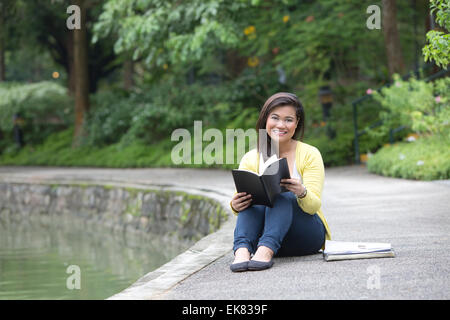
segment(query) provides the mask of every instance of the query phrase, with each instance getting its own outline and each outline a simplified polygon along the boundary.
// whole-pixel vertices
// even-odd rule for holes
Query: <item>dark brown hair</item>
[[[295,140],[303,140],[304,131],[305,115],[303,106],[297,96],[292,93],[282,92],[278,92],[267,99],[262,108],[256,125],[257,137],[257,152],[263,151],[263,158],[265,162],[269,156],[277,152],[272,151],[272,142],[270,137],[266,131],[266,125],[269,114],[277,107],[282,106],[291,106],[295,108],[296,116],[298,123],[294,134],[292,138]],[[260,140],[260,129],[265,130],[261,132],[265,133],[267,137],[267,144],[265,144]]]

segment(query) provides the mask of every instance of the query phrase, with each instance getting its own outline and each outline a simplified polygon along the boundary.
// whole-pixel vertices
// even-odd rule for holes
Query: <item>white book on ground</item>
[[[374,243],[364,242],[348,242],[342,241],[326,240],[324,253],[339,254],[364,253],[378,251],[384,251],[392,249],[390,243],[378,243],[372,242]]]
[[[390,251],[380,252],[363,253],[353,254],[325,254],[323,258],[327,261],[329,261],[346,260],[361,259],[378,258],[395,257],[395,253],[391,250]]]
[[[323,256],[326,261],[338,260],[357,259],[374,258],[391,257],[395,257],[395,254],[392,248],[390,243],[348,242],[342,241],[326,240],[325,246],[325,250],[323,252]]]

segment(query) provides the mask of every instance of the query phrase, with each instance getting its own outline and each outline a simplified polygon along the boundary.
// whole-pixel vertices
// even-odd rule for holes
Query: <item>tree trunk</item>
[[[405,70],[405,66],[402,53],[402,49],[400,45],[398,31],[397,27],[396,6],[396,0],[382,0],[382,27],[384,35],[385,46],[387,59],[388,64],[389,74],[391,78],[394,73],[402,74]]]
[[[134,86],[134,77],[133,79],[134,73],[134,63],[132,59],[130,58],[125,61],[123,65],[123,79],[124,89],[127,90],[131,90]]]
[[[76,147],[80,145],[81,139],[84,135],[83,123],[85,115],[89,110],[89,78],[88,73],[87,46],[86,21],[86,10],[84,4],[85,0],[74,0],[73,4],[78,5],[81,10],[81,29],[74,29],[74,37],[73,46],[74,58],[75,80],[75,123],[72,147]]]
[[[229,50],[224,54],[226,54],[225,61],[229,75],[232,78],[238,77],[240,73],[246,68],[247,64],[247,58],[245,57],[239,56],[238,52],[234,50]]]
[[[3,35],[4,31],[3,11],[0,11],[0,82],[6,81],[5,80],[5,65],[4,46],[4,37]]]
[[[3,41],[0,35],[0,82],[6,81],[5,80],[5,61],[4,50]]]
[[[66,69],[68,73],[68,92],[73,98],[75,95],[75,78],[74,57],[74,32],[68,32],[66,41],[67,47],[67,63],[68,67],[66,67]]]

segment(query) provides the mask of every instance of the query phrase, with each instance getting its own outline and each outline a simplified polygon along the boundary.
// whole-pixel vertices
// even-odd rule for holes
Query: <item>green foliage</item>
[[[353,156],[353,137],[350,101],[364,92],[370,86],[377,88],[378,84],[369,85],[370,79],[387,80],[387,68],[380,60],[385,51],[382,31],[368,30],[366,26],[368,15],[364,14],[367,6],[381,2],[353,0],[343,1],[281,1],[277,0],[259,1],[250,0],[232,1],[227,0],[141,1],[108,0],[104,5],[104,10],[94,28],[97,39],[110,33],[117,35],[116,52],[134,51],[134,58],[142,58],[148,71],[150,88],[145,87],[144,92],[150,92],[145,99],[139,101],[128,130],[121,141],[130,144],[137,138],[148,144],[163,139],[176,127],[191,128],[194,120],[203,120],[206,126],[241,128],[254,128],[259,108],[270,95],[279,91],[296,92],[306,109],[307,130],[322,120],[322,110],[317,96],[320,85],[331,84],[336,97],[333,109],[340,109],[328,122],[326,127],[332,127],[338,132],[336,140],[330,143],[323,132],[309,131],[305,138],[315,141],[326,151],[328,164],[346,164]],[[398,2],[399,27],[407,60],[413,59],[413,28],[410,28],[412,9],[409,3]],[[378,116],[379,106],[374,103],[361,109],[360,122],[361,127],[369,124]],[[385,143],[387,135],[375,137],[362,136],[360,143],[362,150],[375,150]],[[182,80],[189,71],[195,76],[194,84],[187,85]],[[214,84],[207,80],[211,73],[221,79]],[[214,95],[213,101],[204,97]],[[280,82],[282,72],[286,78]]]
[[[111,144],[105,147],[85,146],[73,149],[71,147],[73,132],[73,128],[72,128],[50,135],[43,144],[36,146],[27,145],[22,149],[14,153],[3,154],[0,160],[0,165],[31,165],[54,166],[81,166],[104,167],[115,167],[119,168],[134,167],[153,167],[164,166],[170,162],[170,152],[167,160],[168,141],[164,141],[160,143],[150,146],[135,142],[131,145],[124,147],[119,144]]]
[[[238,129],[236,128],[241,128],[244,130],[251,128],[256,128],[256,124],[258,119],[259,114],[259,110],[256,108],[248,108],[241,111],[239,111],[232,117],[231,118],[231,123],[230,121],[226,127]]]
[[[67,94],[67,90],[59,84],[52,82],[40,82],[30,84],[10,83],[0,84],[0,129],[4,134],[9,136],[13,129],[13,115],[17,113],[25,120],[22,126],[25,142],[33,144],[41,142],[51,133],[67,127],[72,122],[73,112],[73,102]]]
[[[228,110],[226,102],[221,96],[222,92],[213,88],[199,84],[188,86],[173,86],[166,82],[165,84],[151,87],[145,92],[131,98],[136,107],[131,120],[131,126],[127,133],[122,137],[122,142],[129,144],[136,139],[142,140],[145,143],[151,144],[170,136],[171,132],[177,128],[191,128],[194,124],[194,120],[202,120],[207,125],[212,123],[219,124]]]
[[[103,11],[94,27],[95,36],[94,41],[106,35],[113,33],[118,35],[118,40],[115,45],[116,52],[126,52],[134,49],[134,59],[145,57],[148,64],[152,63],[161,66],[170,60],[175,63],[181,61],[196,61],[218,46],[227,47],[236,45],[239,40],[239,32],[232,17],[240,11],[249,6],[248,1],[216,0],[161,1],[157,0],[141,1],[108,0],[104,5]]]
[[[433,30],[429,31],[426,36],[428,43],[422,50],[425,61],[434,60],[436,64],[442,68],[446,68],[450,62],[450,34],[447,33],[450,31],[450,0],[430,0],[430,4],[431,12],[436,14],[436,22],[448,32]]]
[[[423,48],[424,60],[429,61],[434,60],[436,64],[442,68],[446,68],[450,62],[450,34],[445,34],[444,32],[432,30],[427,33],[427,40],[430,43]]]
[[[385,48],[381,30],[367,30],[365,12],[368,5],[378,4],[382,1],[341,0],[307,1],[283,0],[166,0],[107,0],[93,6],[93,17],[100,17],[94,25],[94,43],[99,43],[102,38],[115,39],[115,53],[122,54],[114,63],[134,58],[136,85],[132,92],[123,92],[110,87],[91,96],[91,109],[87,117],[86,127],[88,134],[82,149],[71,150],[68,132],[52,135],[50,141],[54,142],[55,137],[66,140],[65,147],[57,151],[46,143],[27,150],[30,154],[14,151],[16,163],[29,163],[69,165],[114,166],[112,167],[172,165],[169,151],[174,144],[169,139],[174,129],[185,128],[191,131],[195,120],[203,120],[203,129],[218,128],[223,132],[227,128],[254,128],[260,109],[267,98],[275,92],[284,91],[296,93],[304,105],[306,113],[305,141],[319,148],[327,166],[348,164],[353,158],[353,132],[351,106],[350,102],[365,92],[368,87],[380,87],[388,78],[384,57]],[[414,60],[414,38],[411,15],[413,10],[409,2],[397,1],[400,34],[407,65]],[[50,4],[38,12],[34,24],[39,31],[32,35],[54,33],[44,29],[68,15],[59,9],[69,2],[64,0],[56,7]],[[334,95],[332,116],[324,126],[320,124],[323,117],[318,95],[319,88],[325,84],[331,85]],[[359,122],[361,128],[371,123],[378,117],[379,105],[370,101],[360,108]],[[360,140],[361,151],[374,150],[386,142],[386,135],[372,137],[365,135]],[[22,2],[32,15],[39,4]],[[96,70],[102,63],[90,56],[90,67]],[[326,134],[329,127],[337,132],[336,139],[331,141]],[[47,13],[58,14],[57,19],[47,19],[49,24],[41,23]],[[101,14],[96,14],[101,7]]]
[[[450,145],[450,135],[448,131],[446,134],[432,136],[421,138],[414,142],[404,142],[386,146],[381,149],[368,160],[368,171],[387,176],[410,179],[425,180],[446,179],[450,179],[450,148],[447,147]]]
[[[5,74],[6,79],[16,82],[25,83],[44,81],[51,79],[53,71],[58,71],[60,75],[58,83],[63,83],[67,78],[66,72],[51,59],[50,53],[30,44],[30,47],[25,49],[14,51],[7,51],[5,55],[5,63],[6,67]]]
[[[86,139],[86,144],[93,146],[102,146],[115,143],[120,140],[123,135],[127,132],[131,125],[131,120],[137,107],[135,103],[128,98],[126,93],[119,91],[102,91],[91,96],[91,103],[92,107],[89,112],[86,118],[86,127],[89,133]]]
[[[390,129],[394,129],[400,126],[406,126],[410,128],[415,132],[419,134],[432,134],[441,133],[449,127],[450,111],[449,91],[450,85],[450,78],[439,79],[434,82],[427,82],[413,78],[408,81],[402,81],[398,75],[394,75],[394,85],[387,88],[382,88],[381,93],[375,92],[373,97],[376,101],[380,102],[383,108],[380,112],[380,117],[383,122],[382,126],[370,131],[374,135],[386,134]]]
[[[102,14],[94,27],[95,40],[113,33],[118,36],[114,49],[119,53],[134,51],[134,59],[143,58],[146,64],[154,69],[168,66],[207,61],[219,51],[236,50],[241,57],[253,59],[254,63],[251,67],[256,72],[260,65],[269,64],[274,70],[277,65],[283,67],[288,79],[294,83],[301,82],[300,87],[311,81],[323,80],[327,71],[334,77],[347,77],[354,70],[364,74],[380,76],[379,72],[384,69],[375,63],[384,53],[383,36],[380,30],[369,31],[366,26],[367,15],[363,14],[368,6],[381,2],[353,0],[344,1],[328,0],[318,2],[285,0],[254,1],[248,0],[215,0],[161,1],[157,0],[141,1],[107,0],[104,5]],[[409,21],[412,10],[408,4],[399,1],[399,21]],[[405,37],[410,37],[411,28],[404,27],[401,23],[400,30]],[[405,41],[405,48],[413,49],[411,41]]]
[[[307,137],[305,138],[305,142],[314,146],[320,151],[323,160],[326,167],[347,165],[352,162],[353,158],[353,133],[342,133],[336,136],[336,138],[332,140],[326,136],[325,132],[319,136],[315,136],[311,138]]]
[[[244,51],[264,59],[274,59],[274,63],[279,64],[286,70],[288,77],[294,80],[301,79],[302,83],[314,80],[322,80],[326,72],[332,70],[335,77],[345,75],[344,65],[355,66],[364,60],[373,58],[376,51],[373,47],[381,33],[377,32],[368,32],[365,21],[368,17],[362,13],[367,6],[362,1],[337,1],[327,0],[314,2],[301,2],[295,4],[295,10],[287,10],[281,6],[279,7],[274,3],[268,6],[268,10],[260,10],[252,15],[251,24],[255,26],[255,36],[242,43]],[[273,55],[272,48],[277,48],[277,53]]]
[[[136,92],[128,94],[119,91],[114,93],[110,92],[100,92],[92,96],[92,108],[87,118],[86,126],[89,132],[86,143],[91,146],[103,146],[120,141],[124,145],[130,145],[137,140],[147,144],[152,144],[171,136],[172,131],[178,128],[192,128],[195,120],[203,121],[205,126],[213,125],[217,127],[223,127],[229,117],[229,112],[237,112],[238,105],[230,106],[230,95],[233,91],[226,87],[220,88],[201,84],[185,85],[170,80],[166,83],[143,88],[142,92]]]

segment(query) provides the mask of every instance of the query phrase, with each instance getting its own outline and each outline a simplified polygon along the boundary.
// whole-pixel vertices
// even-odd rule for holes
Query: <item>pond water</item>
[[[105,299],[128,287],[145,274],[156,269],[188,248],[189,244],[173,241],[163,240],[156,236],[152,238],[133,235],[115,234],[105,227],[88,225],[84,222],[76,218],[44,216],[37,220],[15,221],[0,219],[0,299],[68,299],[72,300]]]

